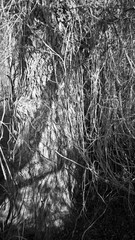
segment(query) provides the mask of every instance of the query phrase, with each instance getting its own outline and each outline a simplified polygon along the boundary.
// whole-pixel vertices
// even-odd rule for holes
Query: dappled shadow
[[[61,129],[57,128],[55,120],[56,116],[52,101],[52,108],[46,107],[43,100],[39,106],[35,101],[28,98],[22,98],[16,103],[16,107],[13,114],[11,128],[12,126],[12,133],[9,138],[6,139],[6,145],[8,141],[10,156],[6,160],[11,172],[11,177],[7,172],[7,182],[5,179],[3,183],[3,197],[1,203],[1,208],[0,217],[4,233],[10,227],[11,229],[16,227],[17,229],[25,226],[26,231],[26,235],[31,233],[31,228],[34,232],[35,239],[42,233],[49,238],[49,233],[52,237],[52,229],[60,229],[64,229],[65,222],[70,222],[70,217],[74,203],[73,204],[74,189],[78,178],[77,174],[76,163],[81,164],[79,153],[74,147],[67,148],[71,146],[66,141],[65,133],[61,134]],[[62,113],[60,113],[62,119]]]

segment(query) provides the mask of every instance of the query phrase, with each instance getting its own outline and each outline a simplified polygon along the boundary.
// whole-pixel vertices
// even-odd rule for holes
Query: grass
[[[40,1],[30,1],[26,3],[22,1],[3,1],[0,9],[1,29],[1,42],[0,49],[2,58],[1,67],[1,101],[3,105],[1,112],[1,138],[6,139],[4,134],[8,128],[9,139],[1,144],[1,171],[2,185],[7,193],[7,198],[10,203],[9,218],[7,213],[8,223],[5,227],[6,235],[1,235],[1,239],[8,239],[11,232],[19,238],[23,235],[33,239],[52,239],[57,232],[57,240],[61,234],[68,239],[76,239],[77,234],[82,239],[92,238],[99,239],[104,235],[104,239],[111,239],[120,238],[119,230],[121,225],[122,230],[121,236],[127,240],[134,232],[133,227],[127,227],[128,234],[122,227],[128,223],[118,216],[114,209],[115,203],[119,214],[126,217],[133,226],[134,212],[133,200],[135,193],[134,184],[135,180],[134,143],[135,134],[134,123],[134,102],[135,98],[134,81],[134,23],[135,13],[132,1],[68,1]],[[58,222],[62,223],[59,231],[56,226]],[[116,219],[118,226],[112,227]],[[65,217],[60,208],[64,208]],[[12,221],[16,221],[15,230]],[[32,229],[32,233],[29,232],[28,225]],[[10,115],[7,123],[5,118]],[[4,146],[8,144],[8,145],[4,152]],[[127,205],[129,210],[124,210]],[[111,222],[111,216],[115,220]],[[42,219],[42,225],[38,219]]]

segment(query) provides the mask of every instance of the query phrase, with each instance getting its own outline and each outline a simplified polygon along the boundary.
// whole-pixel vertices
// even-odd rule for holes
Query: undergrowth
[[[52,148],[52,141],[49,142],[54,154],[51,159],[57,155],[64,163],[75,164],[75,177],[78,184],[73,193],[74,200],[80,211],[75,212],[75,217],[79,219],[82,214],[88,213],[89,206],[88,202],[97,197],[99,205],[97,207],[99,213],[93,211],[93,220],[89,220],[84,229],[80,239],[84,239],[88,232],[105,214],[110,202],[122,195],[128,199],[128,206],[134,216],[131,199],[135,194],[135,163],[134,159],[135,137],[135,123],[134,109],[135,97],[134,80],[135,76],[134,69],[134,57],[135,31],[134,27],[135,15],[135,10],[133,1],[120,0],[116,1],[94,1],[90,0],[86,1],[77,0],[41,1],[36,0],[22,1],[10,1],[2,0],[0,10],[0,32],[1,42],[0,46],[1,58],[0,66],[4,65],[6,70],[5,77],[7,84],[2,90],[3,94],[1,98],[2,106],[0,127],[2,140],[4,132],[4,125],[9,132],[8,146],[5,150],[1,142],[0,153],[1,177],[15,185],[14,173],[16,173],[14,165],[17,144],[21,144],[26,134],[22,131],[27,119],[35,128],[35,139],[37,134],[38,113],[40,113],[41,119],[44,123],[45,115],[50,117],[50,125],[57,129],[55,136],[60,145],[58,149]],[[78,157],[66,154],[69,148],[76,149]],[[29,148],[34,149],[36,145],[31,131],[33,141]],[[63,163],[59,164],[55,158],[57,167],[62,170]],[[5,122],[4,118],[9,112],[11,117]],[[8,85],[8,94],[3,91]],[[40,133],[42,136],[43,125],[41,125]],[[77,203],[77,196],[79,196],[80,203]],[[52,117],[55,111],[55,119]],[[90,215],[85,219],[91,219]],[[11,196],[10,201],[14,203]],[[40,101],[43,103],[41,108]]]

